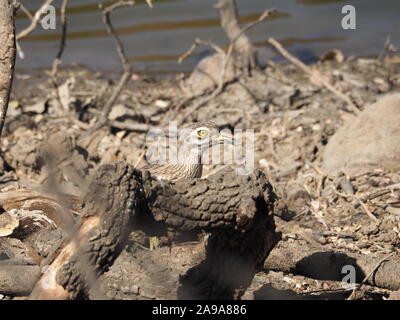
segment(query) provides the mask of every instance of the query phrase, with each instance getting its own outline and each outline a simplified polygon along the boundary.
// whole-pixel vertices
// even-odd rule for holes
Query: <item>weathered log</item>
[[[182,286],[178,292],[178,297],[182,299],[239,299],[250,284],[257,270],[263,263],[266,258],[279,239],[278,234],[275,233],[275,227],[271,209],[273,202],[271,198],[257,200],[259,206],[250,227],[245,232],[238,230],[230,230],[226,232],[217,232],[212,234],[208,241],[206,249],[206,258],[202,263],[189,270],[181,279]]]
[[[137,206],[135,202],[138,198],[140,173],[136,171],[131,167],[122,163],[113,165],[106,165],[99,168],[90,184],[84,199],[85,205],[80,221],[69,238],[65,239],[53,255],[42,264],[45,268],[44,272],[30,295],[30,299],[70,299],[78,297],[85,293],[95,282],[98,276],[111,265],[124,247],[128,234],[128,221],[135,213]]]
[[[206,258],[202,263],[189,270],[181,279],[181,286],[178,291],[178,297],[186,299],[236,299],[240,297],[250,283],[255,273],[257,267],[261,265],[268,254],[278,240],[272,215],[275,196],[270,185],[261,171],[257,171],[253,174],[248,176],[239,176],[232,169],[227,169],[206,179],[198,179],[173,183],[159,182],[144,178],[144,188],[146,201],[155,220],[164,222],[171,226],[185,230],[198,229],[212,232],[206,248]]]
[[[127,218],[134,217],[137,221],[144,215],[153,219],[155,224],[164,223],[180,230],[199,230],[213,232],[208,241],[205,260],[186,274],[182,279],[178,297],[193,298],[238,298],[250,283],[257,267],[262,263],[277,240],[272,214],[275,196],[270,185],[261,171],[248,176],[239,176],[232,170],[226,170],[206,179],[201,179],[171,183],[164,181],[151,180],[148,173],[144,173],[142,181],[141,173],[124,164],[101,166],[90,185],[84,200],[85,205],[81,220],[75,232],[57,249],[52,258],[45,262],[46,270],[30,296],[31,299],[68,299],[78,297],[87,292],[101,273],[109,267],[118,255],[126,240]]]
[[[79,212],[81,204],[78,197],[65,194],[56,195],[38,191],[21,189],[17,190],[0,193],[0,207],[13,217],[18,220],[19,225],[12,234],[13,237],[23,240],[33,234],[50,226],[62,228],[68,228],[74,220],[74,214]]]
[[[377,267],[377,263],[385,256],[381,255],[365,255],[354,253],[326,250],[310,246],[306,241],[298,240],[290,240],[288,241],[280,241],[278,245],[273,249],[267,259],[265,260],[264,267],[269,270],[286,272],[305,276],[311,278],[322,280],[331,280],[342,281],[344,277],[348,274],[348,268],[343,269],[344,266],[350,266],[354,267],[355,275],[355,280],[358,284],[363,281],[366,275],[373,273],[364,283],[392,290],[396,290],[400,289],[400,261],[397,256],[389,259],[383,262]]]
[[[237,175],[232,169],[226,169],[206,179],[183,180],[178,182],[155,181],[151,179],[147,172],[143,176],[143,183],[145,202],[148,207],[148,212],[157,221],[163,222],[170,226],[183,230],[191,230],[195,229],[207,231],[214,231],[231,229],[246,230],[251,227],[259,210],[258,201],[264,201],[269,202],[264,210],[268,213],[273,202],[272,193],[272,188],[261,171],[258,171],[254,174],[246,176]]]

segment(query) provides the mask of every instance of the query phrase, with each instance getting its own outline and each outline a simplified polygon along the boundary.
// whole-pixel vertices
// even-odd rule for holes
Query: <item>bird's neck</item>
[[[184,146],[179,150],[178,163],[182,164],[193,165],[201,165],[202,152],[199,148],[195,148],[187,146]]]

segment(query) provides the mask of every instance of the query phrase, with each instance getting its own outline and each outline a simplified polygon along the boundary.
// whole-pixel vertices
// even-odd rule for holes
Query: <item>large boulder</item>
[[[329,174],[336,174],[341,171],[350,174],[359,173],[366,170],[380,168],[392,171],[400,170],[400,94],[393,94],[384,97],[367,107],[359,114],[355,120],[342,126],[329,141],[324,152],[322,169]]]

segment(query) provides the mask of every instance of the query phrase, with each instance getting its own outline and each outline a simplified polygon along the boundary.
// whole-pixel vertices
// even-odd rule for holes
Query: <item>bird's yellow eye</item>
[[[205,138],[208,134],[207,130],[198,130],[197,132],[197,136],[201,138]]]

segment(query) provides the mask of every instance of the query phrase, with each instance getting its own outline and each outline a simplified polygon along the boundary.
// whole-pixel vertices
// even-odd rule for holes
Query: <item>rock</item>
[[[331,137],[324,151],[322,169],[329,174],[336,174],[341,171],[350,174],[373,169],[380,168],[392,171],[400,170],[400,94],[392,94],[382,98],[375,103],[368,106],[358,116],[355,120],[344,125]]]
[[[9,214],[5,212],[5,213],[0,214],[0,237],[3,237],[11,235],[16,228],[18,227],[19,223],[19,221]]]

